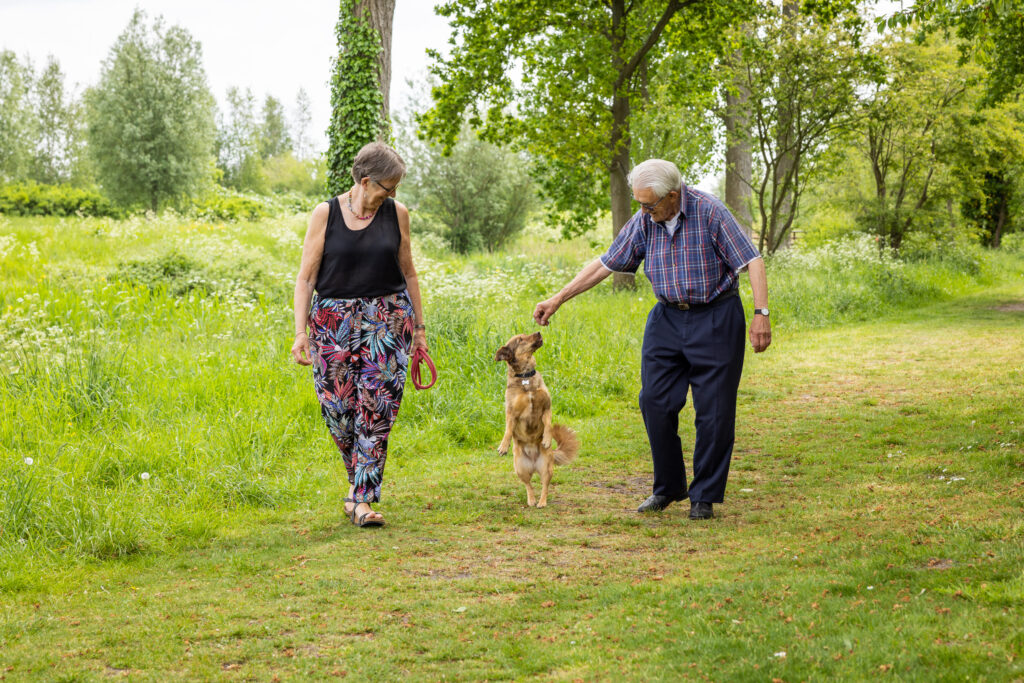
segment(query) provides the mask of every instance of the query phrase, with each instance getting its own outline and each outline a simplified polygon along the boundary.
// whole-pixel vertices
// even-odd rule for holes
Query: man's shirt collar
[[[679,201],[680,207],[678,212],[664,222],[657,222],[657,224],[663,227],[668,231],[670,238],[674,236],[674,234],[678,227],[681,218],[685,221],[686,215],[687,188],[684,182],[680,188],[680,194]]]

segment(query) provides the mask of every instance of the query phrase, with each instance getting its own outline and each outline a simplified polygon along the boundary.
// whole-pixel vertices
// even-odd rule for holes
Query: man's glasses
[[[652,213],[657,207],[668,195],[662,197],[656,202],[652,204],[640,203],[641,208],[647,211],[648,213]]]

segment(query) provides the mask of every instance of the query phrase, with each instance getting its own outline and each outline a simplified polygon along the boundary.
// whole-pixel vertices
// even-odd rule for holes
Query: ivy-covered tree
[[[748,10],[751,3],[726,0],[550,0],[540,3],[517,0],[449,0],[437,8],[437,13],[450,18],[454,31],[447,59],[434,51],[432,70],[441,83],[434,91],[435,106],[420,119],[423,133],[449,146],[456,140],[466,119],[488,141],[513,145],[530,153],[549,210],[547,219],[570,235],[591,228],[600,212],[611,209],[613,235],[619,231],[631,214],[631,196],[626,177],[632,165],[633,121],[651,88],[670,82],[674,101],[684,100],[692,93],[693,81],[661,67],[666,56],[665,37],[674,33],[688,37],[677,42],[684,49],[697,48],[690,54],[704,56],[703,44],[720,32],[722,26]],[[632,285],[632,276],[616,275],[616,286]]]
[[[367,143],[387,138],[389,134],[388,91],[390,87],[390,59],[391,37],[395,0],[340,0],[336,34],[338,49],[332,80],[332,116],[328,131],[329,145],[327,164],[327,192],[332,195],[340,194],[349,186],[352,163],[358,150]]]
[[[99,83],[86,93],[89,149],[95,161],[98,178],[105,191],[117,202],[128,205],[143,204],[156,211],[163,203],[175,201],[197,190],[210,176],[215,128],[214,118],[215,104],[208,87],[202,65],[200,44],[182,27],[165,28],[159,17],[149,29],[142,10],[136,10],[124,32],[119,36],[103,65]]]

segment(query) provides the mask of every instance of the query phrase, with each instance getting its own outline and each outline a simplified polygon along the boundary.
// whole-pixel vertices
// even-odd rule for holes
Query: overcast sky
[[[21,59],[29,55],[38,71],[51,53],[59,60],[69,86],[77,85],[76,92],[97,82],[102,63],[118,35],[124,30],[136,6],[144,10],[151,20],[162,14],[167,24],[185,27],[202,45],[204,61],[210,88],[222,105],[229,86],[250,87],[261,104],[267,93],[281,99],[290,114],[300,86],[308,92],[312,105],[314,144],[322,151],[326,146],[326,131],[330,114],[330,62],[335,50],[334,30],[338,11],[338,0],[114,0],[0,0],[0,49],[14,50]],[[406,100],[406,79],[423,79],[428,62],[426,48],[445,49],[449,34],[447,21],[433,13],[434,0],[397,0],[393,31],[391,110],[398,110]]]

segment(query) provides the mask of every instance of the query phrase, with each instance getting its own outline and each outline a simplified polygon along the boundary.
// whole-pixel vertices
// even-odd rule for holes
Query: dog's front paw
[[[509,445],[507,442],[503,442],[498,446],[497,451],[499,455],[506,455],[509,449]]]

